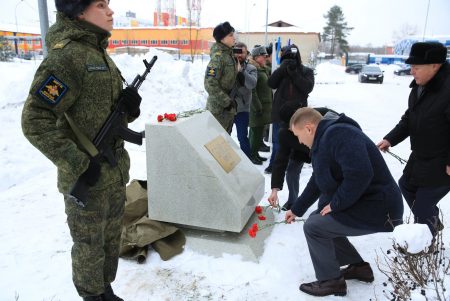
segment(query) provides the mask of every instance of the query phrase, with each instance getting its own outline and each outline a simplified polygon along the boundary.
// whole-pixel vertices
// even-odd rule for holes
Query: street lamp
[[[18,37],[17,39],[18,30],[17,13],[17,9],[18,5],[24,1],[25,0],[18,0],[20,1],[16,4],[15,9],[15,22],[16,28],[15,37],[14,42],[15,40],[15,49],[17,56],[18,54]]]

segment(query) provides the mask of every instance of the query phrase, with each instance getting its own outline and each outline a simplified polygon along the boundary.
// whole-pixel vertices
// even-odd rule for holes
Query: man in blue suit
[[[347,237],[365,235],[378,232],[388,232],[402,222],[403,204],[401,193],[377,147],[363,132],[356,122],[343,114],[330,112],[322,116],[317,110],[307,107],[297,110],[290,120],[290,127],[296,137],[311,150],[313,173],[305,189],[286,214],[286,222],[290,223],[297,216],[302,216],[318,198],[318,209],[311,214],[304,225],[304,231],[316,275],[317,281],[301,284],[300,290],[308,294],[316,296],[338,295],[342,296],[346,295],[347,288],[345,280],[354,279],[369,282],[374,280],[373,273],[368,263],[364,261]],[[349,266],[341,271],[340,266]]]

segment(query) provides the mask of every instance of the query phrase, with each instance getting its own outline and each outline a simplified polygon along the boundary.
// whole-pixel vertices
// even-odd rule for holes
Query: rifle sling
[[[96,157],[99,153],[97,149],[93,143],[86,137],[78,127],[72,118],[66,113],[64,113],[65,116],[72,130],[79,141],[80,143],[89,154],[92,157]]]

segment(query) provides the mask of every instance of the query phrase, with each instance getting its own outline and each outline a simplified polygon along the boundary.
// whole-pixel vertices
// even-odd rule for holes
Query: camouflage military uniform
[[[226,130],[227,130],[230,134],[236,112],[236,108],[234,102],[230,97],[230,93],[234,85],[237,73],[237,64],[233,54],[232,49],[224,44],[217,42],[211,48],[210,55],[211,59],[207,67],[205,77],[204,84],[205,88],[209,95],[207,100],[206,109],[210,111],[224,128]]]
[[[22,128],[27,139],[58,167],[58,190],[66,195],[79,176],[89,167],[89,157],[74,135],[64,114],[68,114],[87,137],[92,140],[118,101],[122,88],[122,80],[119,71],[105,50],[109,33],[86,22],[71,20],[58,12],[56,23],[50,29],[47,36],[48,56],[38,68],[22,113]],[[73,240],[72,256],[73,280],[80,296],[98,295],[103,293],[105,285],[113,281],[116,274],[120,241],[121,227],[125,198],[125,186],[129,179],[129,157],[125,149],[123,140],[117,139],[112,146],[116,155],[118,166],[112,168],[105,160],[101,160],[101,176],[97,183],[89,190],[86,208],[81,208],[65,197],[66,213],[68,217],[68,223]]]

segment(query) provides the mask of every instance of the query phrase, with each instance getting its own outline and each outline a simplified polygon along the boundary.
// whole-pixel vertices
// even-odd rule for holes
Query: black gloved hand
[[[293,76],[295,74],[297,67],[296,69],[296,64],[294,63],[295,64],[290,64],[288,65],[286,71],[287,69],[287,73],[291,76]]]
[[[98,181],[100,177],[101,166],[100,165],[96,160],[91,159],[88,168],[80,177],[81,178],[91,187],[95,185]]]
[[[231,104],[230,102],[229,106],[225,107],[226,112],[227,111],[231,111],[233,108],[237,108],[237,104],[235,100],[231,100]]]
[[[237,75],[236,80],[239,84],[240,86],[244,86],[245,84],[245,74],[244,76],[243,72],[238,72]]]
[[[123,98],[123,102],[125,106],[126,110],[131,117],[138,117],[140,114],[140,104],[142,99],[141,97],[135,89],[130,87],[126,87],[126,88],[122,90],[121,97]]]

